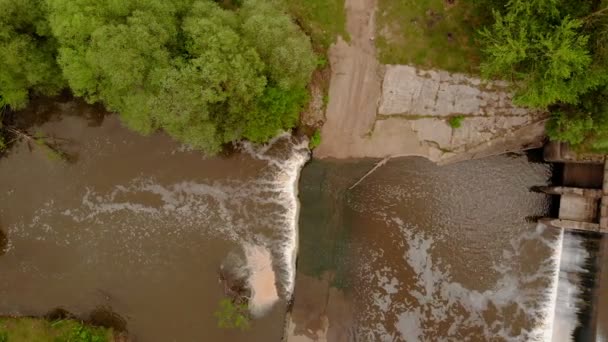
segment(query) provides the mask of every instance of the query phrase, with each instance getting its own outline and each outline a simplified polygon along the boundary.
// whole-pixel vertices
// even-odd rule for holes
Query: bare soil
[[[347,20],[347,30],[351,38],[350,45],[341,38],[330,48],[329,55],[332,71],[329,92],[329,101],[326,111],[326,121],[322,130],[322,142],[314,153],[317,158],[330,157],[345,158],[351,156],[351,152],[359,140],[363,139],[375,120],[377,105],[381,92],[381,69],[376,56],[376,52],[373,40],[375,31],[374,16],[376,0],[346,0],[345,5]]]

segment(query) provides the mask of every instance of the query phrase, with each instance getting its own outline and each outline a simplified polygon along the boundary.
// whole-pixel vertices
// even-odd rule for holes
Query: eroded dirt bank
[[[351,40],[347,42],[341,39],[332,46],[329,53],[332,71],[329,93],[329,102],[326,110],[321,145],[313,152],[316,158],[382,158],[396,156],[421,156],[440,163],[446,163],[492,155],[540,146],[544,138],[545,113],[527,110],[513,105],[506,84],[499,82],[485,82],[473,77],[441,71],[421,70],[405,65],[382,65],[378,62],[374,45],[376,0],[346,0],[347,27]],[[453,127],[449,119],[457,116],[462,117],[460,127]]]

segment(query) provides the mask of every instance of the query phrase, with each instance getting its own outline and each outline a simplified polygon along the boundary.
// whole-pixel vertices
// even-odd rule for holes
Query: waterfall
[[[310,151],[308,147],[308,139],[302,139],[298,141],[287,133],[285,133],[275,138],[268,144],[262,147],[256,147],[249,143],[242,144],[242,149],[247,153],[257,159],[267,161],[270,167],[274,169],[272,173],[273,179],[269,182],[274,185],[274,190],[278,195],[275,199],[277,205],[284,206],[284,210],[281,214],[283,227],[281,227],[280,252],[284,273],[282,278],[287,297],[291,297],[294,288],[298,238],[299,201],[298,196],[298,184],[301,171],[303,167],[310,158]],[[282,153],[273,153],[269,150],[280,140],[289,140],[288,148]]]
[[[547,341],[560,342],[567,342],[574,341],[574,335],[575,331],[582,323],[579,316],[583,311],[587,310],[586,303],[584,296],[584,289],[586,285],[583,280],[589,276],[589,271],[586,267],[589,261],[591,255],[584,246],[585,239],[583,236],[561,230],[556,246],[555,255],[557,268],[555,277],[553,302],[554,308],[553,313],[549,315],[551,322],[548,326],[550,330],[547,335]]]

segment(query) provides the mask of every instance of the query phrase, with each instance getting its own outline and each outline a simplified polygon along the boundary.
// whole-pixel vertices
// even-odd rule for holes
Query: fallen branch
[[[351,190],[361,183],[362,181],[374,172],[379,168],[384,165],[391,159],[395,156],[388,156],[383,159],[377,163],[376,163],[374,167],[364,175],[355,183],[350,187],[349,186],[348,190]]]
[[[5,127],[6,131],[18,137],[10,141],[15,141],[21,138],[26,139],[30,152],[32,149],[30,143],[45,149],[46,153],[49,158],[54,159],[67,160],[68,158],[65,152],[64,152],[55,146],[56,142],[52,144],[48,142],[49,137],[43,136],[38,136],[32,135],[27,132],[16,129],[12,127]],[[53,140],[60,140],[69,141],[66,139],[59,139],[52,137]]]

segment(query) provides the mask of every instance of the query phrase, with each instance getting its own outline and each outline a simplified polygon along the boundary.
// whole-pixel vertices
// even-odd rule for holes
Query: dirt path
[[[382,69],[376,57],[376,50],[374,45],[375,23],[374,19],[376,4],[376,0],[346,0],[345,7],[347,18],[347,30],[351,39],[349,43],[340,38],[330,49],[329,54],[332,71],[329,93],[329,101],[326,113],[326,121],[322,129],[322,143],[314,152],[315,157],[321,158],[328,157],[340,158],[357,157],[368,154],[372,154],[377,144],[369,144],[368,136],[374,125],[379,100],[381,95]],[[412,137],[411,142],[415,147],[419,145],[414,133],[409,135]],[[396,132],[396,134],[408,134],[406,132]]]

